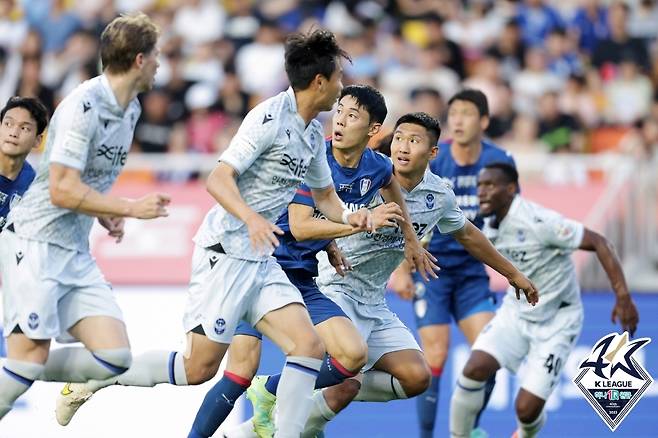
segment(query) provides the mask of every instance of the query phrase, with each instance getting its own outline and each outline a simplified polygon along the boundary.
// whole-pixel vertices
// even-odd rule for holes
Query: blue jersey
[[[451,153],[450,143],[440,143],[437,157],[430,164],[430,170],[439,176],[451,181],[458,205],[470,221],[481,229],[483,225],[483,220],[479,213],[479,202],[477,194],[477,179],[479,171],[486,165],[496,162],[503,162],[516,166],[510,153],[487,141],[482,141],[482,148],[480,156],[477,162],[471,165],[461,166],[456,163]],[[429,246],[429,251],[438,259],[438,263],[444,273],[456,272],[463,276],[486,275],[484,265],[473,257],[452,237],[435,231]]]
[[[15,180],[11,180],[0,174],[0,232],[3,228],[10,209],[20,201],[23,195],[35,178],[35,172],[31,165],[26,161],[23,166],[23,167]]]
[[[342,167],[335,159],[332,152],[331,141],[326,141],[326,147],[327,159],[336,191],[339,197],[350,210],[354,211],[377,202],[379,194],[379,189],[388,185],[392,177],[392,164],[389,158],[366,147],[356,168],[350,168]],[[309,240],[298,242],[290,232],[288,213],[287,208],[276,223],[285,233],[280,239],[280,245],[276,248],[274,255],[285,271],[293,270],[304,271],[313,276],[318,276],[318,262],[316,256],[318,252],[324,250],[331,240]],[[315,207],[310,190],[306,185],[302,185],[297,191],[292,202],[299,204]],[[314,208],[314,217],[323,218],[323,214]]]

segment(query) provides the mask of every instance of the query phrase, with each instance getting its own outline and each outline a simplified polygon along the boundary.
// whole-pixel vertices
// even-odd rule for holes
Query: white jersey
[[[249,112],[226,151],[220,156],[220,160],[234,168],[238,174],[237,183],[241,196],[250,207],[273,224],[293,198],[297,188],[303,181],[311,188],[324,188],[333,185],[330,168],[327,163],[322,126],[320,122],[314,119],[306,127],[297,110],[294,92],[290,89],[261,103]],[[194,239],[197,245],[207,247],[220,243],[227,254],[237,258],[256,261],[267,259],[268,255],[258,255],[251,245],[246,225],[241,220],[227,212],[221,205],[215,205],[207,214]]]
[[[16,233],[25,238],[49,243],[80,252],[89,252],[89,234],[94,217],[56,206],[51,203],[49,189],[49,164],[58,163],[80,171],[82,182],[99,192],[104,193],[110,189],[125,164],[132,141],[134,129],[141,111],[140,104],[135,97],[125,110],[118,104],[105,74],[84,82],[74,89],[57,107],[48,128],[45,150],[39,165],[35,180],[23,197],[22,201],[11,212],[7,220],[8,224],[13,223]]]
[[[558,213],[516,196],[507,214],[500,224],[499,229],[493,229],[487,221],[483,231],[492,241],[497,249],[535,284],[539,292],[539,303],[533,307],[523,300],[517,300],[513,288],[509,289],[505,299],[507,305],[514,305],[520,317],[533,322],[545,321],[554,317],[559,308],[569,307],[573,308],[582,307],[580,292],[574,264],[570,257],[572,252],[580,246],[585,228],[581,223],[565,218]]]
[[[375,232],[360,233],[335,240],[338,246],[353,266],[353,270],[347,273],[345,277],[340,277],[329,263],[325,255],[320,257],[318,284],[321,289],[340,290],[359,302],[367,304],[379,304],[385,302],[386,285],[390,275],[400,264],[404,258],[404,237],[400,228],[385,227]],[[463,228],[467,219],[457,205],[455,196],[448,182],[428,170],[419,184],[411,192],[401,189],[408,211],[419,239],[438,225],[440,233],[452,233]]]

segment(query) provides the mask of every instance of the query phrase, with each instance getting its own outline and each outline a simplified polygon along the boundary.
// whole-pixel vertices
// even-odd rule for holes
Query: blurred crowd
[[[244,115],[258,102],[287,88],[283,62],[285,34],[317,25],[331,29],[354,60],[345,66],[344,83],[369,83],[381,89],[389,108],[388,125],[406,111],[425,111],[444,119],[448,99],[463,86],[481,89],[489,98],[491,121],[487,133],[493,140],[514,151],[543,152],[596,152],[613,148],[645,158],[658,149],[658,1],[652,0],[497,0],[115,0],[0,0],[0,105],[13,95],[38,96],[51,111],[74,86],[98,73],[98,37],[104,26],[119,13],[141,10],[150,15],[162,29],[160,66],[154,90],[142,96],[143,112],[135,134],[135,151],[218,154],[226,147]],[[326,123],[330,114],[321,115]]]

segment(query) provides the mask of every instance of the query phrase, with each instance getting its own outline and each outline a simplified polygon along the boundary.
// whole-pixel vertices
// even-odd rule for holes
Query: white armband
[[[348,217],[352,214],[352,211],[351,210],[346,208],[346,209],[343,210],[342,215],[342,222],[349,225],[349,221]]]

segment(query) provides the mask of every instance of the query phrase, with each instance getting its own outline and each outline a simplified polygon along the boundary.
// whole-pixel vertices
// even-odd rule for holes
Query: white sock
[[[473,428],[478,413],[484,405],[485,391],[486,382],[477,381],[460,375],[451,399],[450,414],[450,429],[451,437],[456,438],[468,438]]]
[[[36,363],[6,359],[0,369],[0,419],[2,419],[11,409],[15,401],[24,393],[29,389],[33,382],[41,377],[44,369],[44,365]]]
[[[45,365],[44,376],[43,380],[47,381],[84,383],[92,379],[105,380],[116,376],[126,371],[131,365],[132,357],[129,348],[101,349],[92,352],[82,347],[66,347],[52,350]]]
[[[252,420],[253,416],[242,423],[229,429],[223,431],[223,436],[227,438],[258,438],[258,436],[255,432]]]
[[[311,400],[316,379],[322,364],[321,359],[297,356],[289,356],[284,367],[277,392],[277,403],[278,423],[275,438],[298,438],[303,430],[311,408]]]
[[[385,402],[393,400],[408,398],[399,380],[390,374],[382,371],[372,370],[363,374],[363,378],[360,389],[354,400],[358,401],[373,402]]]
[[[168,383],[180,386],[185,386],[188,384],[184,366],[184,360],[183,355],[177,352],[163,351],[149,351],[134,358],[131,367],[124,373],[119,376],[104,380],[92,380],[88,382],[88,388],[93,392],[105,387],[116,384],[126,386],[152,387],[160,383]]]
[[[337,415],[328,405],[324,396],[323,391],[316,391],[312,397],[312,405],[309,417],[304,430],[302,434],[302,438],[314,438],[323,431],[326,424],[330,421]]]
[[[545,423],[547,417],[546,412],[544,409],[537,419],[532,422],[528,424],[521,422],[517,417],[517,421],[519,433],[519,438],[534,438],[541,429]]]

